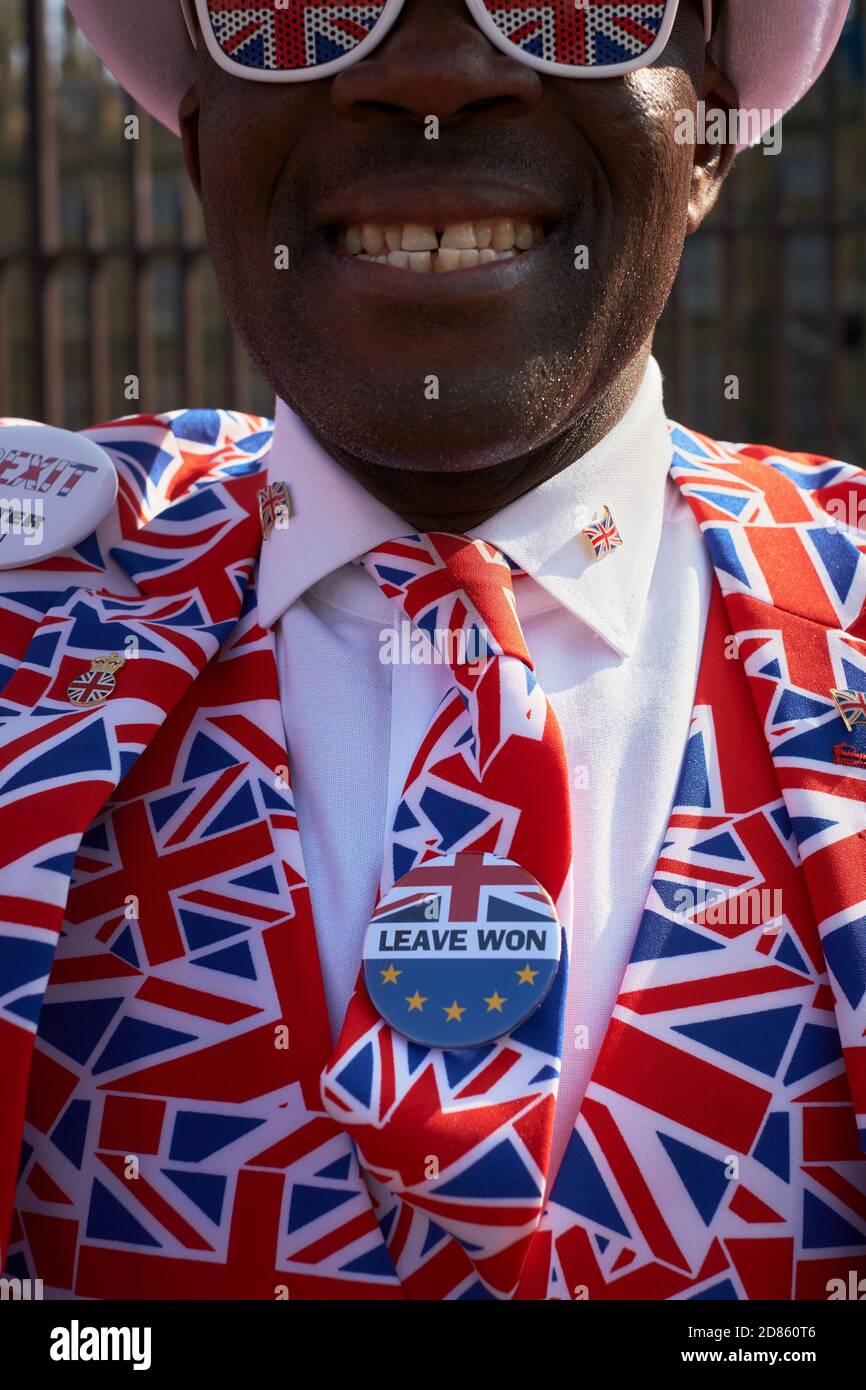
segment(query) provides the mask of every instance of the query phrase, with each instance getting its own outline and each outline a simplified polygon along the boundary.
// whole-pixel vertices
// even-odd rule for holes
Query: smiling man
[[[848,8],[842,0],[371,0],[361,4],[223,0],[70,0],[81,27],[126,87],[182,138],[227,313],[277,397],[275,425],[232,411],[179,411],[103,424],[79,436],[9,422],[1,477],[11,496],[45,495],[40,532],[5,545],[2,608],[0,1043],[3,1051],[0,1229],[9,1277],[42,1279],[57,1297],[320,1299],[823,1299],[866,1272],[866,1169],[856,1124],[866,1125],[865,566],[859,536],[835,518],[865,487],[856,467],[768,447],[722,445],[666,420],[652,340],[688,235],[698,231],[735,159],[732,144],[683,142],[683,113],[757,111],[759,135],[802,95],[828,61]],[[56,499],[45,481],[61,456],[83,481]]]

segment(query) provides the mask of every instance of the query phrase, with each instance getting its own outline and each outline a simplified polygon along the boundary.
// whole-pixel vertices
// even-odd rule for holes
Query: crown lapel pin
[[[275,529],[285,529],[292,514],[291,500],[288,485],[281,481],[266,486],[257,492],[262,533],[264,541],[268,541]]]
[[[592,546],[597,561],[617,548],[623,545],[623,540],[614,521],[609,507],[605,506],[588,525],[582,528],[582,532]]]
[[[125,657],[115,652],[92,660],[89,669],[73,679],[67,689],[67,696],[70,702],[77,705],[93,705],[103,703],[116,689],[116,674],[125,664]]]

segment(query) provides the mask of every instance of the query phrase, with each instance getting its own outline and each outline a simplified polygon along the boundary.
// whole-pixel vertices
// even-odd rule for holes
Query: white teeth
[[[492,248],[497,251],[504,251],[512,249],[515,245],[514,228],[514,222],[510,219],[495,219],[492,224]]]
[[[382,251],[385,245],[385,238],[383,232],[378,226],[371,224],[364,224],[361,230],[361,237],[364,253],[377,257]]]
[[[472,223],[451,225],[445,228],[441,241],[441,248],[464,250],[477,248],[476,232]]]
[[[409,252],[431,252],[438,249],[439,243],[434,227],[406,223],[403,228],[402,241],[402,249]]]
[[[436,257],[436,273],[445,273],[460,268],[461,252],[457,249],[442,246]]]
[[[500,260],[513,259],[543,242],[545,233],[539,224],[523,218],[495,218],[446,225],[440,235],[432,224],[411,223],[386,225],[367,223],[347,227],[338,236],[338,248],[352,257],[419,274],[442,274],[490,264]]]
[[[518,222],[515,227],[515,245],[521,250],[528,250],[534,245],[534,236],[533,229],[530,223],[526,222]]]

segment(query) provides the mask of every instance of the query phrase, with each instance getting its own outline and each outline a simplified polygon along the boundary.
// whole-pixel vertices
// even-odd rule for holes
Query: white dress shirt
[[[593,450],[471,532],[504,550],[529,576],[515,580],[517,611],[537,673],[561,725],[572,777],[575,908],[570,930],[570,964],[562,1077],[555,1124],[552,1175],[558,1166],[611,1014],[646,899],[670,813],[689,726],[711,584],[710,562],[692,515],[667,476],[671,457],[659,367],[651,359],[638,395],[622,420]],[[354,559],[372,547],[412,530],[331,459],[287,406],[278,401],[268,480],[289,483],[294,517],[263,548],[258,577],[260,622],[275,629],[281,700],[294,790],[332,1032],[337,1037],[358,974],[363,940],[381,875],[385,843],[412,759],[450,680],[442,665],[386,664],[381,658],[388,631],[402,616]],[[580,528],[607,504],[625,544],[597,562]]]

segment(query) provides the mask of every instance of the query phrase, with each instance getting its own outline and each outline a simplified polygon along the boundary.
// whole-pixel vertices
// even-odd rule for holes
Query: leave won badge
[[[487,853],[462,852],[436,857],[408,872],[381,900],[368,927],[364,948],[364,979],[372,1001],[384,1019],[406,1037],[421,1044],[446,1048],[477,1047],[514,1031],[542,1002],[554,979],[560,960],[561,930],[551,897],[530,873],[515,862]]]

